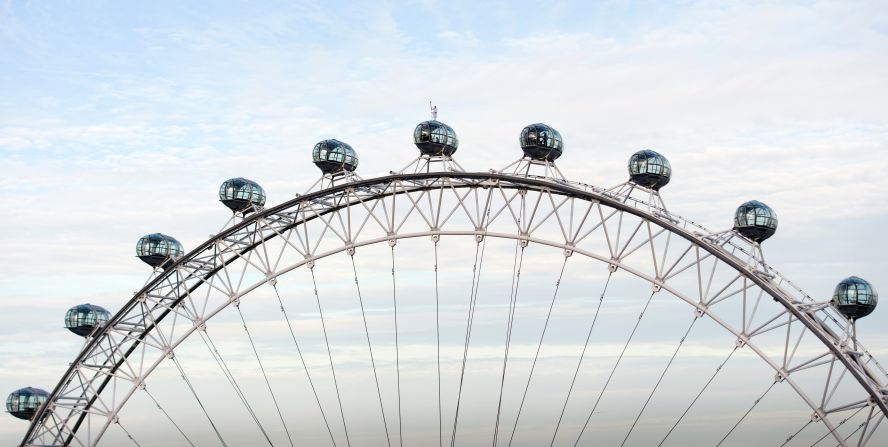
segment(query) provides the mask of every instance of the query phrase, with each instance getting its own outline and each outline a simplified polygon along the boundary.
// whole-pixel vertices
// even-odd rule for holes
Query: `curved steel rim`
[[[598,202],[611,208],[646,219],[687,240],[728,265],[754,283],[778,302],[817,337],[851,373],[886,417],[888,417],[888,405],[877,389],[873,389],[872,382],[879,382],[871,377],[864,377],[863,372],[857,367],[856,358],[838,346],[823,333],[829,329],[823,328],[820,322],[807,313],[795,307],[780,288],[757,275],[739,260],[703,240],[689,231],[654,213],[648,213],[608,196],[595,191],[581,190],[563,182],[496,173],[432,172],[433,173],[396,174],[361,180],[335,186],[298,197],[255,214],[209,239],[179,259],[165,272],[148,283],[130,299],[92,339],[81,351],[53,390],[46,404],[41,407],[25,435],[21,445],[26,445],[31,436],[47,414],[47,410],[85,356],[103,339],[103,335],[126,314],[127,310],[137,303],[139,297],[175,273],[177,266],[187,262],[214,245],[216,241],[236,233],[259,220],[302,203],[318,199],[353,188],[360,188],[400,181],[458,178],[472,180],[505,181],[537,190],[550,190],[564,196]],[[112,377],[107,376],[85,408],[90,408]],[[85,416],[83,411],[66,443],[68,444]],[[494,234],[483,231],[480,233],[497,237],[517,238],[513,235]],[[378,196],[399,195],[405,191],[389,191]],[[208,278],[219,272],[220,266],[203,277]],[[259,244],[253,244],[239,253],[247,253]],[[155,327],[147,327],[139,341]],[[335,207],[339,209],[357,205],[352,203]],[[125,353],[127,358],[135,349],[135,345]],[[166,310],[157,321],[161,321],[170,311]],[[385,239],[396,239],[407,236],[395,235]],[[625,268],[618,263],[590,256]],[[301,225],[300,221],[290,225],[285,228]],[[658,283],[635,273],[636,275],[653,283]],[[114,372],[122,364],[122,360],[115,365]],[[544,243],[540,240],[529,239],[535,242]],[[181,301],[181,296],[174,305]],[[438,234],[449,234],[443,231]]]

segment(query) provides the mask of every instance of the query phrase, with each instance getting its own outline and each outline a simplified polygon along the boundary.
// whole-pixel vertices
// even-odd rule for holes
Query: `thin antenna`
[[[432,105],[432,102],[430,101],[429,100],[431,113],[432,120],[436,120],[437,119],[437,115],[438,109],[437,111],[437,106]]]

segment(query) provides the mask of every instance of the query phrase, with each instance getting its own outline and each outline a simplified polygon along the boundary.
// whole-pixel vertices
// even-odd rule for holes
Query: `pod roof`
[[[775,234],[777,228],[778,220],[776,213],[768,206],[763,203],[756,200],[752,200],[741,205],[736,209],[734,220],[734,229],[739,233],[753,241],[759,243],[769,238]]]
[[[878,295],[874,288],[865,280],[856,276],[851,276],[840,281],[835,288],[831,302],[840,312],[848,318],[853,319],[865,317],[874,311],[878,301]]]
[[[227,180],[222,183],[219,190],[219,197],[221,202],[227,207],[235,212],[241,211],[246,212],[251,211],[253,206],[260,207],[264,206],[266,201],[266,195],[264,189],[254,181],[239,177]]]
[[[414,130],[414,143],[418,147],[422,154],[432,156],[450,156],[457,151],[459,142],[456,133],[451,127],[446,124],[436,120],[430,120],[419,123]]]
[[[561,134],[553,128],[543,123],[535,123],[525,127],[520,134],[519,141],[525,156],[538,161],[554,161],[562,155],[563,151],[563,142]]]
[[[314,147],[312,154],[313,161],[324,174],[333,174],[346,171],[350,172],[355,170],[358,165],[358,158],[356,152],[350,145],[335,139],[319,141]]]
[[[652,150],[645,149],[634,153],[630,158],[628,165],[628,169],[631,181],[641,186],[655,190],[658,190],[670,182],[671,174],[671,166],[668,160],[660,154]]]

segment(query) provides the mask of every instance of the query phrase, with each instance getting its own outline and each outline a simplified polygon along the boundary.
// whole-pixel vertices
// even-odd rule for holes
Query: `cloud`
[[[475,47],[479,45],[480,41],[474,33],[470,32],[461,33],[454,31],[442,31],[435,36],[442,41],[459,47]]]
[[[888,208],[882,192],[888,188],[888,129],[885,118],[888,38],[885,7],[852,3],[690,3],[657,17],[623,11],[619,5],[546,8],[544,28],[505,5],[490,13],[472,4],[453,5],[455,13],[428,18],[429,4],[417,16],[401,5],[348,8],[314,4],[290,8],[191,12],[158,19],[141,11],[70,11],[61,6],[19,8],[7,1],[0,10],[0,49],[22,59],[4,72],[0,98],[0,165],[6,181],[0,188],[0,205],[5,211],[0,301],[4,302],[2,384],[10,390],[26,380],[51,386],[76,349],[75,343],[58,341],[61,311],[81,300],[119,306],[149,273],[133,256],[132,245],[142,233],[164,231],[195,247],[230,216],[216,201],[216,186],[227,177],[246,176],[266,186],[272,205],[303,191],[318,175],[308,158],[311,146],[321,138],[340,138],[358,149],[364,178],[400,168],[417,155],[410,138],[414,124],[427,117],[427,100],[439,105],[440,119],[455,127],[462,143],[455,157],[468,170],[500,168],[518,157],[517,134],[529,122],[545,121],[562,131],[567,147],[559,165],[570,178],[606,187],[626,180],[625,160],[637,149],[649,146],[670,158],[676,175],[663,193],[669,208],[715,229],[728,228],[735,205],[755,197],[772,205],[781,217],[779,233],[765,245],[768,259],[814,295],[825,297],[835,280],[853,273],[876,278],[886,270],[884,238],[877,237]],[[886,334],[876,315],[860,327],[877,352]],[[650,341],[633,351],[661,361],[667,347]],[[421,361],[431,345],[405,344],[405,361]],[[337,357],[363,356],[358,342],[338,346]],[[500,349],[485,346],[472,354],[495,365]],[[709,344],[687,351],[700,358],[721,355]],[[90,30],[84,17],[95,14],[103,26]],[[529,345],[519,344],[514,355],[526,361]],[[311,364],[324,365],[323,350],[311,356]],[[510,266],[507,252],[496,267],[506,272]],[[458,346],[444,351],[449,361],[460,355]],[[463,314],[453,310],[453,327],[461,327]],[[635,318],[628,308],[607,315]],[[615,347],[602,342],[592,354]],[[427,260],[405,255],[405,264]],[[237,324],[223,330],[239,335]],[[3,435],[14,432],[4,420]],[[290,366],[294,358],[274,360]]]

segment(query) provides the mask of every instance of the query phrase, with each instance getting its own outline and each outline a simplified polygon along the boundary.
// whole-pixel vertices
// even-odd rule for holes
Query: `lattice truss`
[[[649,282],[658,299],[679,299],[698,317],[711,319],[735,337],[737,349],[751,351],[773,370],[774,387],[791,387],[810,410],[812,424],[819,424],[838,445],[865,445],[888,414],[883,388],[888,374],[869,352],[852,338],[849,322],[829,304],[815,301],[764,262],[756,246],[732,232],[714,233],[664,209],[658,197],[656,205],[630,197],[631,190],[607,191],[576,183],[500,173],[439,173],[398,174],[369,180],[358,180],[305,195],[235,222],[166,270],[160,270],[83,349],[28,432],[24,445],[96,445],[130,397],[144,387],[150,374],[161,364],[175,359],[177,347],[188,337],[204,330],[214,316],[258,288],[295,269],[312,269],[316,260],[344,251],[350,254],[368,244],[387,243],[394,246],[399,239],[463,235],[480,241],[493,237],[559,248],[568,256],[585,256],[599,261],[614,271],[627,272]]]

